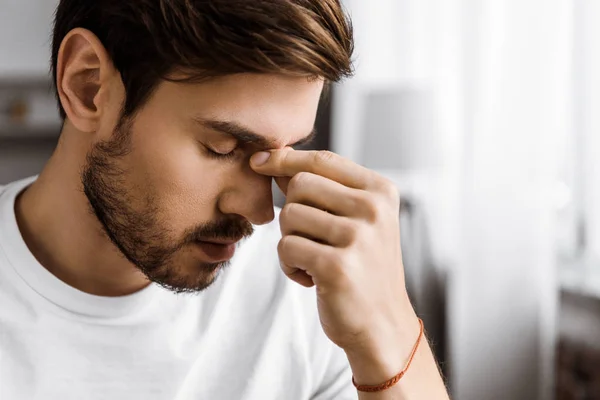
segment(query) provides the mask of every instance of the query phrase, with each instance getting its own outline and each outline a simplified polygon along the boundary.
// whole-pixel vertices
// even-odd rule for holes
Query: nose
[[[274,210],[272,190],[272,178],[258,174],[252,170],[249,165],[243,167],[241,172],[231,176],[230,183],[219,199],[218,206],[220,211],[224,214],[236,214],[243,217],[254,225],[262,225],[271,222],[274,218]]]

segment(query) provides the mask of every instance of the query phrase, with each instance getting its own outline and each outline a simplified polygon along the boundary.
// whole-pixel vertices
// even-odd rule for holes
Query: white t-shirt
[[[304,288],[286,278],[279,267],[276,246],[280,236],[277,222],[256,228],[255,234],[240,247],[231,264],[211,287],[197,295],[176,295],[154,284],[132,295],[114,298],[90,295],[65,284],[40,265],[28,249],[18,229],[14,211],[14,199],[34,178],[0,187],[0,400],[192,400],[256,400],[357,399],[357,394],[351,383],[351,374],[345,354],[325,336],[319,323],[314,290]]]

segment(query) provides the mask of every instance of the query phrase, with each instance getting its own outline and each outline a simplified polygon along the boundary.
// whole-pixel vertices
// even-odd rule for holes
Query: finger
[[[292,279],[294,274],[301,270],[311,277],[314,284],[323,288],[343,283],[345,277],[342,260],[337,249],[333,247],[317,243],[309,239],[294,235],[283,236],[278,245],[278,252],[284,273]]]
[[[356,237],[357,231],[355,224],[351,219],[333,215],[319,209],[297,203],[287,203],[284,207],[280,215],[280,223],[281,231],[283,236],[294,235],[301,236],[313,240],[317,240],[322,243],[338,247],[346,247],[353,243]]]
[[[274,180],[279,188],[286,197],[287,195],[287,190],[291,177],[273,177]],[[291,147],[287,146],[283,149],[289,151],[291,150],[295,150]],[[263,153],[267,153],[269,152],[265,152]],[[270,152],[269,155],[270,157]]]
[[[283,271],[287,277],[305,287],[309,288],[315,286],[315,284],[311,276],[306,273],[306,271],[300,269],[289,267],[285,263],[281,262],[280,264]]]
[[[281,240],[278,246],[278,250],[280,262],[280,266],[285,275],[292,280],[306,287],[311,287],[315,285],[314,281],[313,281],[311,276],[303,269],[299,268],[295,266],[293,257],[290,256],[289,252],[284,252],[281,250],[282,246]]]
[[[262,152],[254,154],[251,159],[251,167],[258,173],[275,177],[292,177],[300,172],[310,172],[325,177],[349,187],[359,189],[377,189],[381,183],[381,179],[376,173],[334,153],[326,151],[298,151],[287,149],[271,151],[269,157],[265,160],[266,154]]]
[[[377,206],[371,193],[362,190],[349,188],[339,183],[318,175],[307,172],[302,172],[295,175],[288,184],[287,191],[287,203],[300,203],[330,212],[338,216],[357,217],[369,219],[374,217],[377,212]]]

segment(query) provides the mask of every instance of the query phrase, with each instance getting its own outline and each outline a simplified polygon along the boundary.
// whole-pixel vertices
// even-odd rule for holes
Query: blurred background
[[[418,312],[425,322],[455,400],[600,399],[600,206],[600,65],[600,1],[592,0],[349,0],[345,2],[354,22],[356,35],[356,77],[334,87],[330,99],[322,104],[317,123],[321,135],[313,147],[332,150],[384,174],[397,184],[403,196],[401,214],[404,258],[409,291]],[[57,0],[0,0],[0,184],[38,173],[56,145],[60,124],[48,76],[51,19]]]

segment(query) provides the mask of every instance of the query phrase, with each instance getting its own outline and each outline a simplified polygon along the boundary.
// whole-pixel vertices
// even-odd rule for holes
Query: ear
[[[119,78],[118,82],[122,84],[119,73],[114,67],[106,50],[98,38],[87,29],[77,28],[68,33],[62,42],[59,50],[57,66],[57,87],[60,100],[69,121],[80,131],[92,133],[97,131],[99,126],[102,115],[107,113],[106,109],[109,105],[108,100],[111,96],[111,90],[115,90],[115,77]]]

